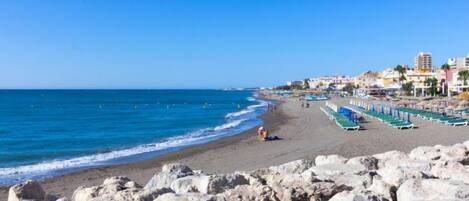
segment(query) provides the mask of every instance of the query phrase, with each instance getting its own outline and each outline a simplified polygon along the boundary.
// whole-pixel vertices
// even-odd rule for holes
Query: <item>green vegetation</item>
[[[427,89],[427,93],[432,94],[430,95],[435,96],[436,94],[438,82],[439,81],[435,78],[428,78],[424,81],[425,85],[431,87]]]
[[[467,80],[469,79],[469,71],[467,70],[462,71],[458,72],[458,79],[465,81],[463,83],[464,86],[467,86],[468,82],[467,84]],[[464,89],[463,89],[464,91],[466,90]]]
[[[448,72],[450,69],[450,65],[446,63],[441,66],[442,71],[443,69],[445,73],[445,84],[446,94],[448,94],[449,93],[448,82],[447,83],[448,77]]]
[[[413,89],[414,85],[413,87],[413,82],[409,82],[402,84],[402,89],[405,93],[408,96],[412,94]]]
[[[356,86],[352,85],[354,84],[348,83],[347,82],[346,86],[343,87],[342,90],[343,91],[347,92],[349,95],[353,95],[353,92],[355,88],[356,90]]]

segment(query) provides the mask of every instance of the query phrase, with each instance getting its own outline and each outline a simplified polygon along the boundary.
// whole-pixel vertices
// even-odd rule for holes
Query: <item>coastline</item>
[[[272,134],[280,136],[283,140],[262,143],[257,141],[254,129],[229,137],[185,149],[148,160],[130,164],[91,169],[56,177],[40,182],[45,191],[55,195],[70,197],[75,189],[82,185],[89,186],[95,186],[101,184],[105,178],[113,176],[125,176],[144,186],[155,173],[159,172],[162,165],[171,162],[178,162],[188,165],[192,168],[203,170],[209,173],[225,173],[237,171],[247,171],[281,164],[299,159],[306,159],[313,160],[317,155],[337,154],[347,157],[351,157],[376,154],[392,150],[408,152],[418,146],[451,145],[469,140],[469,127],[453,127],[417,118],[412,118],[418,128],[406,130],[395,129],[374,119],[368,119],[367,123],[361,124],[365,129],[358,131],[345,131],[340,128],[318,109],[324,102],[312,102],[310,108],[304,108],[300,107],[301,102],[296,98],[276,98],[278,103],[276,112],[267,111],[262,117],[265,126],[270,129]],[[334,98],[330,101],[340,106],[346,105],[349,99],[345,98]],[[8,189],[4,188],[0,193],[0,200],[6,199]]]
[[[139,161],[121,164],[117,164],[100,167],[95,167],[48,178],[40,181],[40,183],[45,189],[57,195],[71,197],[75,189],[80,186],[90,186],[99,184],[107,177],[119,175],[125,175],[130,177],[140,183],[146,183],[149,178],[155,173],[161,170],[161,168],[165,163],[179,161],[192,156],[238,143],[242,141],[256,139],[256,127],[235,135],[223,137],[207,143],[188,146],[176,151],[163,154],[152,158]],[[263,121],[263,125],[269,128],[274,133],[284,121],[289,119],[284,113],[277,111],[273,112],[267,111],[258,117]],[[8,191],[10,186],[0,186],[0,200],[7,200],[8,196]],[[262,100],[268,101],[274,100],[259,94]],[[280,107],[281,101],[277,101],[277,107]],[[232,170],[228,169],[220,172],[227,172]],[[218,172],[215,168],[212,173]]]

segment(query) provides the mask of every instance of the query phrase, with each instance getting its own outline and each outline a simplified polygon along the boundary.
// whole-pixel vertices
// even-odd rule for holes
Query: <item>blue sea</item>
[[[29,179],[41,179],[88,168],[116,164],[127,163],[146,159],[193,145],[205,143],[216,139],[241,133],[262,123],[258,116],[267,110],[267,102],[259,99],[254,91],[194,90],[0,90],[0,185],[14,184]]]

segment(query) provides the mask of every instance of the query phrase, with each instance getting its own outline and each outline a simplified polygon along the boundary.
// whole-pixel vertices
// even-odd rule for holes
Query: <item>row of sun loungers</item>
[[[385,123],[394,128],[401,129],[412,128],[414,127],[413,123],[408,121],[397,118],[392,116],[388,114],[377,112],[379,111],[366,110],[357,106],[346,106],[346,108],[348,108],[355,112],[368,117],[377,119],[382,122]]]
[[[320,108],[329,118],[330,119],[335,121],[337,125],[343,129],[348,130],[357,130],[361,127],[356,123],[351,121],[340,113],[336,112],[331,109],[327,107],[322,107]]]
[[[428,120],[435,121],[449,125],[454,126],[464,125],[468,126],[469,122],[467,119],[456,117],[452,117],[448,116],[435,112],[428,111],[410,108],[398,108],[399,111],[407,112],[424,119]]]

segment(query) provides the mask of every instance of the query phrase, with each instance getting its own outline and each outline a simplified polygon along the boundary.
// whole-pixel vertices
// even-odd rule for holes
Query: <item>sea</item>
[[[244,90],[0,90],[0,185],[10,185],[30,179],[42,179],[90,168],[140,161],[188,147],[209,142],[221,138],[238,134],[261,124],[260,115],[267,111],[268,102],[259,98],[256,91]]]

